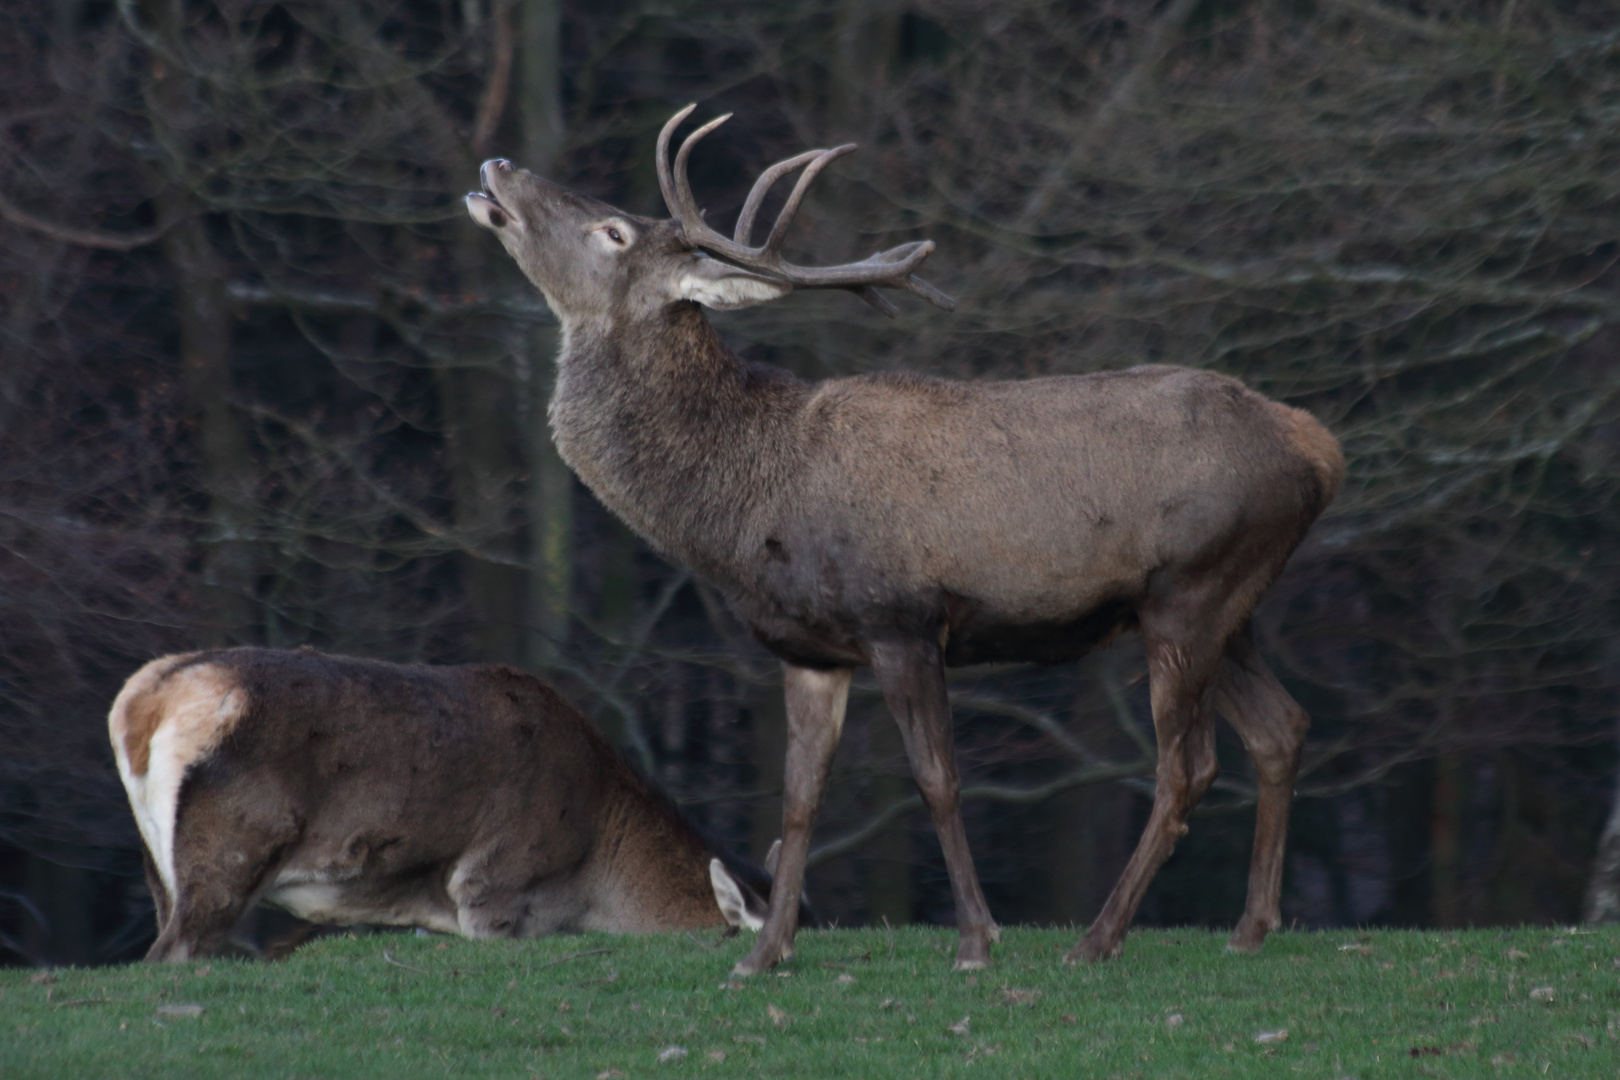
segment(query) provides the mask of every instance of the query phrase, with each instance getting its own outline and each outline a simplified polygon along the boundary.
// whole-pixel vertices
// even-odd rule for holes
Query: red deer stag
[[[242,648],[168,656],[147,664],[128,680],[110,711],[109,726],[116,761],[142,836],[147,877],[157,908],[159,934],[146,959],[180,961],[217,952],[242,914],[260,900],[314,922],[416,926],[473,937],[528,937],[568,931],[646,932],[762,924],[766,903],[746,884],[747,868],[722,865],[670,801],[629,768],[587,719],[536,677],[506,667],[398,665],[301,651]]]
[[[1115,956],[1143,894],[1217,771],[1209,700],[1236,728],[1258,768],[1258,818],[1246,908],[1230,947],[1252,952],[1277,923],[1286,823],[1307,717],[1261,661],[1248,629],[1252,609],[1339,486],[1344,465],[1335,439],[1308,414],[1273,402],[1216,373],[1165,366],[1013,382],[952,382],[898,372],[806,383],[783,371],[741,360],[722,343],[699,308],[733,309],[779,298],[798,288],[843,288],[892,313],[877,287],[905,289],[947,310],[953,301],[911,274],[934,246],[912,242],[850,265],[810,268],[786,262],[778,248],[811,180],[850,146],[798,155],[767,169],[749,193],[730,239],[705,224],[685,176],[691,150],[724,116],[688,135],[670,168],[668,140],[691,106],[668,121],[657,142],[659,178],[672,221],[631,215],[496,159],[485,164],[468,212],[497,236],[559,317],[563,336],[549,421],[560,453],[597,496],[655,548],[713,581],[783,665],[789,728],[782,851],[767,925],[737,972],[758,973],[790,955],[810,833],[840,733],[852,668],[870,664],[897,723],[946,857],[960,931],[957,968],[985,965],[997,930],[981,892],[962,827],[944,665],[1073,659],[1132,627],[1145,638],[1158,757],[1154,808],[1137,849],[1099,916],[1069,959]],[[773,183],[797,167],[805,168],[763,244],[750,247],[756,213]]]

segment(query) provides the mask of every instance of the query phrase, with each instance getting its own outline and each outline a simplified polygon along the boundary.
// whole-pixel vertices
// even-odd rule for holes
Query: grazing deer
[[[852,668],[869,664],[903,735],[911,766],[944,848],[960,930],[957,968],[982,967],[997,932],[976,877],[962,824],[944,665],[1074,659],[1130,628],[1145,638],[1158,752],[1154,809],[1138,847],[1102,912],[1068,959],[1115,956],[1146,888],[1217,772],[1210,702],[1234,725],[1258,768],[1258,817],[1247,904],[1230,947],[1251,952],[1276,925],[1286,824],[1307,718],[1259,658],[1248,629],[1251,611],[1340,484],[1344,465],[1335,439],[1308,414],[1273,402],[1218,374],[1168,366],[1024,381],[959,383],[894,372],[808,384],[781,370],[742,361],[722,343],[700,310],[743,308],[805,288],[845,288],[892,314],[877,288],[901,288],[948,310],[953,301],[911,274],[934,247],[922,240],[843,266],[804,268],[782,258],[780,243],[814,175],[853,146],[804,153],[768,168],[752,188],[730,239],[705,225],[685,176],[691,150],[724,116],[686,137],[671,168],[667,146],[691,105],[666,123],[657,143],[659,179],[672,221],[630,215],[495,159],[481,168],[482,190],[466,197],[471,217],[496,235],[559,317],[563,336],[549,421],[560,453],[595,494],[654,547],[714,582],[783,665],[789,724],[782,849],[769,918],[739,974],[758,972],[790,955],[810,833],[844,717]],[[798,167],[805,168],[764,242],[750,247],[756,214],[773,183]]]
[[[585,717],[534,676],[505,667],[398,665],[297,650],[238,648],[170,656],[148,663],[130,678],[110,709],[109,726],[116,761],[142,836],[147,879],[156,904],[159,934],[146,959],[180,961],[217,952],[242,914],[259,900],[313,922],[414,926],[472,937],[529,937],[569,931],[648,932],[762,924],[769,882],[715,856],[672,803],[629,767]]]

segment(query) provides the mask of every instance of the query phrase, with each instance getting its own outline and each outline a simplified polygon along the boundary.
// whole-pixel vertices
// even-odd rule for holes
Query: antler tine
[[[952,297],[914,275],[908,275],[903,285],[913,294],[946,311],[955,311],[956,303]]]
[[[806,287],[841,288],[870,284],[899,288],[909,288],[905,283],[908,276],[935,249],[932,240],[905,244],[854,263],[823,267],[806,267],[781,263],[781,273],[795,284]]]
[[[731,118],[732,114],[727,113],[720,116],[699,127],[686,137],[677,153],[674,164],[674,178],[682,208],[683,227],[691,227],[685,219],[688,215],[693,222],[701,222],[701,214],[691,190],[687,170],[690,156],[697,143],[719,126]]]
[[[731,119],[731,112],[721,117],[715,117],[699,128],[680,142],[680,149],[676,153],[676,190],[685,209],[690,209],[695,217],[701,217],[698,207],[697,199],[692,198],[692,180],[687,179],[687,162],[692,156],[693,148],[711,131]]]
[[[672,214],[680,216],[678,192],[674,183],[669,164],[669,145],[673,132],[696,108],[696,103],[692,103],[675,113],[666,123],[661,130],[656,143],[656,168],[662,194],[666,203]]]
[[[900,310],[894,303],[880,293],[871,284],[850,288],[858,297],[880,313],[891,319],[898,317]]]
[[[775,164],[764,171],[756,181],[739,215],[733,240],[736,244],[749,246],[756,215],[769,191],[782,176],[812,160],[824,150],[810,150]]]
[[[856,144],[846,144],[829,150],[820,151],[815,159],[804,169],[762,247],[764,252],[772,252],[780,244],[810,185],[824,168],[834,160],[856,150]]]
[[[934,249],[934,243],[925,240],[900,245],[856,263],[827,267],[803,267],[785,261],[777,250],[811,183],[828,164],[856,149],[855,144],[805,152],[769,167],[755,183],[741,211],[733,240],[704,223],[687,178],[687,165],[694,147],[708,134],[731,117],[729,113],[710,121],[686,136],[671,163],[668,146],[676,129],[696,108],[689,104],[666,122],[657,139],[657,171],[664,199],[689,244],[719,257],[797,287],[848,289],[891,318],[899,312],[894,304],[875,290],[879,288],[901,288],[945,310],[954,310],[955,302],[947,295],[911,274]],[[803,170],[764,243],[757,248],[747,245],[758,212],[772,185],[787,173],[803,166]]]

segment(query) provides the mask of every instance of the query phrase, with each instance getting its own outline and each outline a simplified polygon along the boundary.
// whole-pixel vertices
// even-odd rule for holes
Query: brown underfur
[[[1263,771],[1249,903],[1233,947],[1252,948],[1276,920],[1283,834],[1305,720],[1246,640],[1253,607],[1340,486],[1344,465],[1334,438],[1309,414],[1276,404],[1222,374],[1166,366],[1026,381],[959,383],[899,372],[806,384],[788,373],[740,360],[723,344],[680,284],[699,268],[715,279],[679,223],[634,217],[500,162],[488,163],[468,210],[496,235],[555,310],[564,330],[550,420],[559,451],[601,501],[657,548],[717,584],[759,639],[785,662],[790,724],[783,846],[772,915],[740,973],[763,970],[791,952],[797,887],[841,718],[842,696],[804,688],[869,663],[904,736],[913,770],[943,844],[961,931],[958,967],[982,966],[996,933],[962,831],[944,665],[1074,659],[1130,628],[1146,639],[1160,757],[1154,812],[1139,848],[1076,957],[1113,955],[1147,886],[1214,774],[1205,692],[1219,680],[1226,714]],[[608,246],[593,229],[611,219],[628,240]]]
[[[147,857],[161,928],[149,959],[180,959],[215,952],[247,907],[260,898],[314,921],[428,926],[471,936],[525,936],[584,929],[645,933],[725,925],[710,878],[711,850],[667,799],[630,768],[586,719],[539,679],[511,668],[405,666],[298,651],[245,648],[202,652],[176,659],[130,695],[129,714],[143,716],[177,700],[172,688],[196,672],[235,686],[246,704],[233,730],[185,774],[173,831],[175,890],[168,894]]]

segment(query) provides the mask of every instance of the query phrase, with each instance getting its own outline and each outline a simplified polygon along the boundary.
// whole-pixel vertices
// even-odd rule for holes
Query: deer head
[[[495,234],[566,325],[580,321],[636,319],[650,316],[673,303],[689,301],[720,310],[742,308],[778,298],[799,287],[848,289],[891,317],[898,311],[877,289],[902,288],[948,311],[955,301],[911,273],[935,249],[931,240],[904,244],[855,263],[826,267],[804,267],[789,262],[780,254],[780,245],[812,181],[828,164],[855,149],[853,144],[826,150],[811,150],[773,165],[760,176],[746,200],[731,239],[705,225],[686,178],[687,163],[696,144],[731,115],[714,119],[685,137],[671,168],[668,150],[672,133],[696,106],[690,104],[667,121],[656,143],[660,187],[673,218],[661,221],[633,215],[567,189],[497,158],[483,164],[480,174],[482,189],[465,197],[470,215]],[[774,183],[801,167],[803,171],[763,243],[749,245],[758,211]]]

